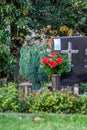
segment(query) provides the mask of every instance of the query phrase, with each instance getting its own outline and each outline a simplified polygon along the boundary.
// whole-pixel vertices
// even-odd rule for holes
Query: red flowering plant
[[[70,66],[69,61],[67,55],[63,54],[59,54],[58,52],[52,52],[52,53],[42,58],[41,63],[43,66],[45,70],[48,75],[57,74],[60,76],[61,76],[61,74],[65,72],[69,72],[70,70]]]

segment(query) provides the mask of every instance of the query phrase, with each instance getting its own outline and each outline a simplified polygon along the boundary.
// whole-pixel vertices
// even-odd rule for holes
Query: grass
[[[0,130],[86,130],[87,128],[87,115],[82,115],[76,114],[72,115],[68,115],[60,114],[62,115],[49,113],[36,113],[28,114],[12,113],[0,113]]]

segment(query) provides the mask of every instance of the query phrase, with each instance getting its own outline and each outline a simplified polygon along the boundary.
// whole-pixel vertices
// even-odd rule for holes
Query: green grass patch
[[[60,114],[60,115],[56,113],[57,114],[51,113],[35,113],[29,114],[13,113],[0,113],[0,130],[86,130],[87,128],[87,115],[83,115],[75,114],[74,115],[68,114],[70,115]]]

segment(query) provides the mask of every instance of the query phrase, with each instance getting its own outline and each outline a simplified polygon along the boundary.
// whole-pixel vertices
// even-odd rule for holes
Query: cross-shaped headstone
[[[69,40],[68,45],[68,49],[66,50],[62,50],[61,53],[66,53],[68,56],[68,58],[71,66],[72,57],[72,54],[76,54],[80,51],[78,50],[73,50],[72,48],[72,44]]]

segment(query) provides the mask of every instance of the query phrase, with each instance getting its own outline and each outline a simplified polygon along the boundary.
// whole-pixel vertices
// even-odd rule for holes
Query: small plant
[[[56,91],[52,92],[48,92],[47,91],[43,92],[43,93],[39,95],[35,95],[32,100],[33,105],[31,105],[30,110],[31,108],[31,112],[35,112],[36,111],[41,112],[39,111],[44,112],[53,112],[64,113],[68,114],[66,113],[83,113],[81,114],[87,113],[87,97],[81,97],[72,95],[69,93],[67,93],[63,92],[63,93]]]

